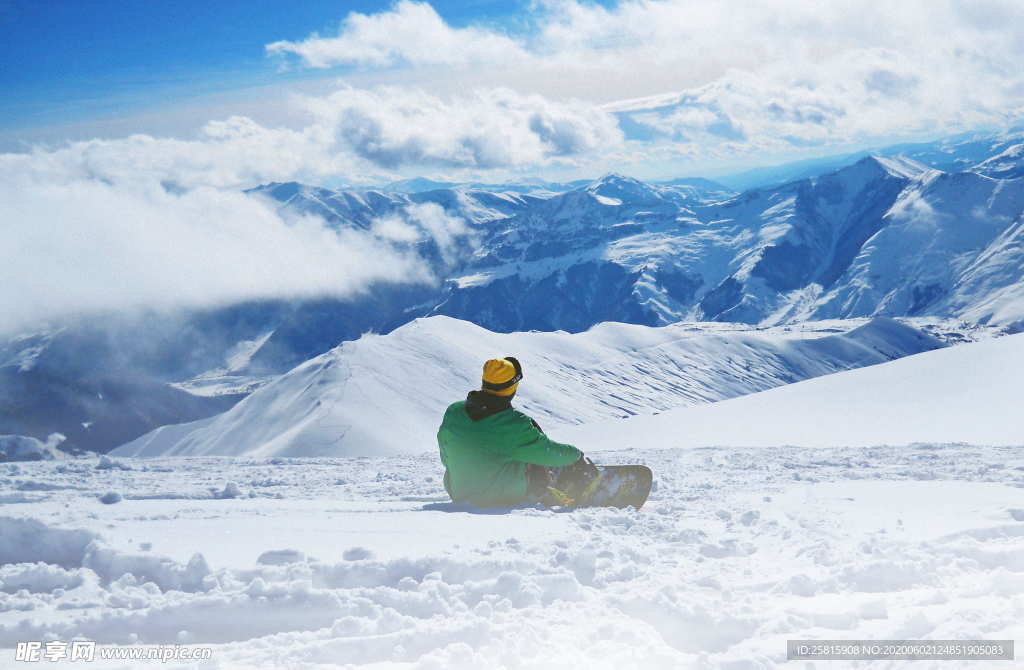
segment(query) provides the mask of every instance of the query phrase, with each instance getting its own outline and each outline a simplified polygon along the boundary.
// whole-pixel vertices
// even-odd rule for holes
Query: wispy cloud
[[[380,238],[404,245],[430,240],[436,245],[439,257],[444,266],[449,267],[458,260],[463,260],[468,256],[468,252],[475,248],[477,240],[467,222],[462,218],[451,214],[438,204],[429,202],[411,204],[403,209],[374,220],[370,230]]]
[[[371,15],[353,12],[343,20],[336,36],[322,37],[317,34],[298,42],[280,41],[267,45],[266,50],[271,55],[296,54],[308,67],[321,68],[344,64],[384,67],[402,63],[455,66],[477,63],[493,63],[525,55],[520,45],[512,39],[493,30],[473,27],[451,28],[437,13],[430,4],[403,0],[389,11]]]

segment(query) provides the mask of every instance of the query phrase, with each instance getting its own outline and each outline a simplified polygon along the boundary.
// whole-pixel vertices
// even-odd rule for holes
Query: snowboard
[[[598,465],[598,480],[585,488],[568,506],[575,507],[612,507],[621,508],[632,506],[639,509],[646,501],[653,485],[653,473],[647,466],[641,465]]]

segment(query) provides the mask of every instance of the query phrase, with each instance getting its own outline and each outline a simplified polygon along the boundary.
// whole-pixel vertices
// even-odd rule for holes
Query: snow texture
[[[691,668],[783,668],[788,638],[1024,639],[1024,515],[1021,511],[1024,465],[1021,449],[925,443],[909,447],[655,449],[602,452],[606,463],[646,462],[655,470],[658,484],[644,510],[587,509],[569,512],[528,508],[481,513],[447,503],[436,455],[315,459],[211,458],[147,459],[128,470],[98,469],[86,458],[9,465],[0,493],[7,502],[0,517],[0,653],[7,663],[18,640],[90,638],[104,644],[212,644],[215,667],[460,669],[585,667],[601,670]],[[120,505],[103,506],[95,497],[113,487],[126,493]],[[27,481],[50,481],[54,490],[24,492],[17,486]],[[884,667],[951,668],[960,664],[915,662]],[[224,499],[214,494],[234,481],[244,496]]]

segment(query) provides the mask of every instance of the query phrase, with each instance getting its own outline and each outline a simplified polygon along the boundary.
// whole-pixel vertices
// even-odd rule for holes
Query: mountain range
[[[45,439],[55,431],[67,436],[66,446],[106,450],[161,425],[201,419],[220,412],[284,372],[366,332],[387,333],[422,316],[446,315],[501,333],[531,330],[581,332],[608,320],[656,327],[679,322],[737,322],[760,327],[862,317],[926,317],[957,320],[1012,332],[1024,329],[1024,132],[957,137],[928,144],[898,146],[792,181],[734,192],[727,182],[689,179],[652,185],[615,173],[585,184],[534,183],[518,188],[460,186],[433,189],[333,190],[295,183],[269,184],[248,191],[287,212],[319,216],[334,228],[352,227],[385,237],[397,224],[404,234],[391,242],[420,254],[437,278],[437,283],[373,286],[356,299],[262,300],[178,315],[129,315],[74,319],[17,335],[0,344],[0,431]]]
[[[1014,330],[1024,325],[1024,305],[1021,301],[1021,216],[1024,211],[1024,180],[990,176],[982,172],[1012,174],[1013,148],[979,162],[978,171],[944,172],[907,158],[867,157],[833,172],[720,200],[721,191],[651,185],[616,173],[550,197],[456,189],[398,195],[369,192],[332,193],[291,184],[258,189],[292,209],[317,213],[338,226],[370,227],[373,221],[422,203],[433,203],[467,222],[468,233],[457,240],[445,266],[435,262],[435,270],[446,279],[436,295],[409,317],[443,313],[502,332],[563,329],[574,333],[608,320],[654,325],[684,320],[779,324],[811,319],[886,316],[935,316],[998,324]],[[444,254],[424,228],[417,243],[425,256],[436,261]]]

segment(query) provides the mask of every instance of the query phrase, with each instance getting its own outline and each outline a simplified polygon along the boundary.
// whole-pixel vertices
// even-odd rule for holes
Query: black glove
[[[566,467],[563,474],[567,480],[579,483],[588,483],[599,475],[597,466],[586,456],[581,454],[580,458],[570,466]]]

